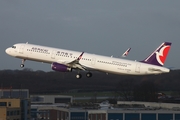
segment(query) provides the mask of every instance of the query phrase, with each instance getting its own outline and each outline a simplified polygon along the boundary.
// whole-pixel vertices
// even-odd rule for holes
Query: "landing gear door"
[[[23,54],[24,49],[25,45],[21,45],[19,51],[20,54]]]
[[[135,72],[138,73],[140,73],[140,70],[141,64],[136,64]]]

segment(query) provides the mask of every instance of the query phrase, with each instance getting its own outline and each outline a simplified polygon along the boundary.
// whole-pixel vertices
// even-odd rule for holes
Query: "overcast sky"
[[[34,44],[36,44],[48,46],[92,53],[109,56],[120,56],[130,46],[132,49],[129,55],[126,59],[137,60],[142,60],[145,58],[159,46],[162,42],[167,41],[172,42],[172,46],[168,57],[165,64],[165,67],[174,67],[174,69],[179,69],[180,67],[180,0],[147,0],[149,1],[141,0],[75,0],[30,0],[26,1],[22,0],[0,0],[0,55],[1,65],[0,70],[9,69],[20,69],[21,60],[7,55],[5,52],[6,48],[11,46],[16,43],[27,42]],[[30,68],[34,70],[38,70],[51,71],[50,65],[48,64],[29,61],[26,61],[25,66],[26,68]]]

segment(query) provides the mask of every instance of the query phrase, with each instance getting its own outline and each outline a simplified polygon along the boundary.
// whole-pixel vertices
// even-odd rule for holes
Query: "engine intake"
[[[54,62],[54,63],[51,64],[52,71],[53,70],[61,72],[71,72],[72,70],[73,69],[65,65]]]

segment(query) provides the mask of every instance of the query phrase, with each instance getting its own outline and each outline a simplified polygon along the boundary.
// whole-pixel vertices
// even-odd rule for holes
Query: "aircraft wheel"
[[[83,76],[81,74],[77,74],[76,77],[78,79],[79,79]]]
[[[92,78],[92,73],[90,72],[89,71],[86,75],[86,77],[90,78],[91,76]]]
[[[22,69],[24,66],[24,62],[25,64],[26,59],[22,59],[22,64],[20,66]]]
[[[24,66],[24,64],[21,64],[20,67],[23,68]]]

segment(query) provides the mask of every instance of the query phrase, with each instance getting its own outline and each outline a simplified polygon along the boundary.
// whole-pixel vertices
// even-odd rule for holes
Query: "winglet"
[[[167,42],[163,42],[156,50],[145,59],[142,61],[140,62],[142,62],[155,65],[159,66],[163,66],[165,62],[166,58],[171,47],[171,44],[173,43]]]
[[[81,54],[77,59],[79,61],[82,57],[84,53],[83,51]]]
[[[130,51],[131,49],[132,48],[128,48],[122,55],[122,57],[126,57]]]

